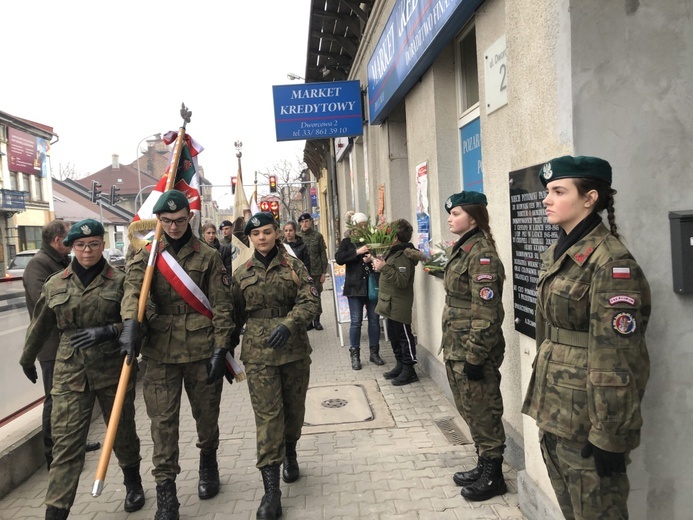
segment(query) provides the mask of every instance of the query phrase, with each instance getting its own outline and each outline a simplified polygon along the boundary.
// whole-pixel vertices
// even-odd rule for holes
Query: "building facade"
[[[693,80],[693,4],[684,0],[629,0],[607,3],[590,0],[441,0],[437,1],[385,0],[363,3],[369,10],[340,14],[347,20],[360,20],[363,30],[340,79],[359,80],[365,98],[363,135],[351,137],[341,149],[331,145],[331,156],[321,167],[326,179],[324,201],[336,224],[330,231],[332,241],[344,232],[343,214],[349,210],[410,220],[416,229],[413,242],[423,248],[457,238],[449,233],[444,203],[448,196],[464,189],[483,191],[488,198],[493,233],[508,276],[504,292],[506,357],[502,368],[508,462],[519,471],[520,504],[529,518],[561,518],[540,453],[534,422],[520,412],[536,349],[531,323],[530,287],[522,288],[517,251],[523,243],[514,196],[537,188],[529,186],[539,164],[563,154],[605,157],[613,166],[617,222],[625,243],[642,266],[652,287],[653,311],[647,335],[652,369],[643,404],[644,425],[641,446],[631,454],[630,518],[689,518],[693,507],[691,458],[693,450],[686,436],[693,426],[693,359],[689,352],[693,339],[693,293],[675,289],[673,265],[690,262],[693,231],[682,237],[670,235],[670,222],[693,209],[693,153],[687,143],[693,139],[693,105],[689,86]],[[439,319],[445,299],[442,280],[420,271],[416,278],[413,328],[419,339],[419,362],[443,390],[448,385],[439,349],[441,338]],[[312,62],[309,42],[308,81],[323,81],[317,74],[325,55]],[[540,189],[532,198],[535,215],[543,215]],[[546,238],[526,243],[540,249],[547,246]],[[313,2],[313,9],[328,9],[331,3]]]

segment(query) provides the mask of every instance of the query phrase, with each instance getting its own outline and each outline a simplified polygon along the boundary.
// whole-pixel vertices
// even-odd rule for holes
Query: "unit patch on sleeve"
[[[625,303],[630,305],[633,306],[635,305],[635,299],[629,296],[625,295],[616,295],[610,298],[609,299],[609,303],[610,305],[614,305],[618,303]]]
[[[493,280],[493,275],[487,274],[481,274],[476,277],[477,282],[478,281],[489,281]]]
[[[310,290],[312,295],[316,297],[320,296],[319,295],[317,289],[313,286],[312,285]]]
[[[491,263],[491,259],[487,257],[483,257],[479,259],[480,266],[481,265],[488,265]]]
[[[612,320],[612,325],[615,331],[619,334],[625,336],[632,334],[635,332],[637,326],[635,317],[630,313],[626,312],[622,312],[615,315]]]
[[[480,295],[481,299],[486,300],[486,301],[490,300],[494,297],[494,293],[492,289],[489,287],[483,287],[480,291],[479,295]]]

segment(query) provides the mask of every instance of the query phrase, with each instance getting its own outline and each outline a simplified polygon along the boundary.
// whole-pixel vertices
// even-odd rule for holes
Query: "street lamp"
[[[287,78],[290,80],[304,80],[305,82],[305,78],[293,73],[287,73]]]
[[[145,137],[140,140],[137,147],[136,159],[137,159],[138,186],[140,194],[142,190],[141,177],[141,173],[139,164],[140,154],[140,149],[142,142],[154,136],[157,140],[161,140],[161,133],[155,133],[157,134],[152,134]],[[137,207],[136,202],[138,201],[136,196],[135,203],[135,210],[137,211]]]
[[[146,187],[140,189],[135,198],[135,207],[137,211],[137,202],[138,198],[141,198],[142,192],[147,189],[156,187],[156,184],[151,184],[153,185],[144,186]]]

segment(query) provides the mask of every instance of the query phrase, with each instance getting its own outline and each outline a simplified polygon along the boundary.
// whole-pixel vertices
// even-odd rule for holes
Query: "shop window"
[[[463,32],[457,40],[456,55],[458,66],[459,90],[459,100],[460,116],[479,103],[479,84],[477,62],[477,52],[475,32],[474,26]]]

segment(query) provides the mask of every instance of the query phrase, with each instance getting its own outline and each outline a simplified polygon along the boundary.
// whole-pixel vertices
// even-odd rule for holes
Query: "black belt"
[[[290,307],[282,307],[278,308],[262,309],[252,311],[248,314],[249,318],[270,318],[283,317],[287,315],[290,310]]]
[[[185,303],[168,305],[155,304],[155,313],[163,315],[174,315],[191,314],[199,312],[189,305]]]

